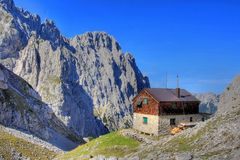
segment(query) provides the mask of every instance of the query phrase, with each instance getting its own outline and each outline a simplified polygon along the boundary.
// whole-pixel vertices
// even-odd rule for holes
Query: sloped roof
[[[144,90],[152,96],[155,100],[160,101],[165,101],[169,102],[174,101],[188,101],[186,102],[195,101],[199,101],[198,99],[189,92],[184,89],[180,89],[180,98],[178,98],[177,94],[176,89],[160,88],[145,88]]]

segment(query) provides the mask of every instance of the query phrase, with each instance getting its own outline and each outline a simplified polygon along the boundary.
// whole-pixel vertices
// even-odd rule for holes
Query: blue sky
[[[149,77],[152,87],[165,87],[166,81],[166,73],[168,73],[168,87],[176,88],[176,75],[179,74],[180,80],[180,87],[185,88],[193,92],[211,92],[221,93],[235,76],[240,74],[240,2],[232,0],[197,0],[191,1],[167,0],[165,1],[157,0],[72,0],[15,0],[16,5],[40,15],[43,20],[47,18],[53,20],[59,28],[63,35],[69,37],[89,31],[105,31],[114,36],[120,44],[124,52],[128,51],[132,53],[136,59],[137,64],[143,73]]]

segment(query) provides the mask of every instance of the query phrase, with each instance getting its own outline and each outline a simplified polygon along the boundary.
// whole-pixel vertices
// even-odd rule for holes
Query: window
[[[204,117],[203,116],[202,121],[205,121]]]
[[[171,118],[170,121],[170,125],[175,125],[176,123],[175,122],[175,118]]]
[[[148,124],[148,118],[147,117],[143,117],[143,124]]]
[[[143,104],[148,104],[148,99],[146,98],[143,99]]]
[[[142,101],[138,101],[137,103],[137,107],[140,108],[142,107]]]
[[[193,120],[191,116],[190,118],[190,122],[194,121]]]

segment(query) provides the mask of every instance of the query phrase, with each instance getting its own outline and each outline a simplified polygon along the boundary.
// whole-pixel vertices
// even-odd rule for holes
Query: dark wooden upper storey
[[[199,107],[200,101],[187,91],[186,90],[177,88],[178,89],[174,89],[152,88],[144,88],[133,100],[133,102],[134,112],[138,113],[155,115],[159,115],[188,114],[198,114],[199,112]]]

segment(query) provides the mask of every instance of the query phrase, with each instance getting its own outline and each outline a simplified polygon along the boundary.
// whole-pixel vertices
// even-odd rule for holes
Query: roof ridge
[[[180,97],[177,96],[176,89],[168,88],[145,88],[148,93],[149,94],[153,97],[158,101],[199,101],[193,94],[188,91],[184,89],[181,89],[180,87]]]

